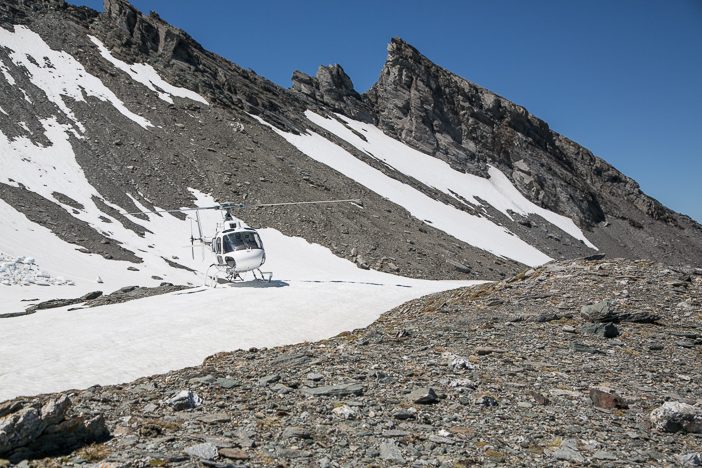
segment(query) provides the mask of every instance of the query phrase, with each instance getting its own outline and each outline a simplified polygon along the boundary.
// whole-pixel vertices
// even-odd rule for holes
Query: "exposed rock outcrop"
[[[356,91],[350,78],[340,65],[320,66],[314,78],[302,72],[294,71],[292,78],[292,91],[296,92],[311,100],[324,103],[334,111],[343,113],[354,119],[367,122],[374,122],[374,116],[372,111],[361,95]]]
[[[87,443],[105,440],[110,436],[102,415],[87,416],[71,414],[71,400],[65,395],[59,395],[54,398],[46,399],[35,399],[30,401],[14,400],[0,405],[0,459],[5,458],[14,462],[30,458],[67,453]]]

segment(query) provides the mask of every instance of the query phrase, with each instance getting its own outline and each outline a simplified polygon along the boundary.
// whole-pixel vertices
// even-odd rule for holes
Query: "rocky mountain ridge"
[[[570,217],[579,225],[594,231],[594,236],[611,237],[603,241],[609,244],[613,237],[639,239],[638,229],[653,229],[661,245],[674,240],[681,230],[689,230],[695,238],[702,232],[699,225],[688,217],[674,212],[643,193],[637,183],[578,144],[551,130],[547,123],[534,116],[522,107],[434,64],[413,47],[401,39],[393,38],[388,47],[388,56],[379,79],[363,96],[356,92],[350,79],[339,64],[320,68],[314,78],[297,71],[293,75],[293,90],[309,101],[317,102],[349,117],[373,123],[390,135],[421,151],[446,161],[457,170],[482,175],[486,175],[488,165],[496,166],[508,175],[522,193],[537,204]],[[619,239],[619,244],[633,257],[651,255],[638,249],[642,246]],[[613,226],[617,233],[612,236],[600,228]],[[694,250],[696,241],[692,241],[688,246]]]
[[[132,104],[161,127],[155,134],[123,130],[125,125],[115,120],[108,123],[110,130],[90,128],[91,140],[74,142],[78,160],[92,184],[104,192],[108,199],[124,207],[134,207],[124,192],[141,192],[153,205],[170,206],[188,204],[190,196],[185,187],[197,187],[219,199],[244,198],[248,200],[342,198],[361,195],[367,199],[366,209],[377,220],[392,213],[390,222],[404,229],[388,231],[382,223],[348,212],[321,212],[313,207],[306,217],[294,212],[251,212],[251,223],[270,226],[324,245],[337,254],[381,269],[391,260],[404,275],[451,278],[460,273],[445,261],[453,257],[479,277],[491,278],[517,270],[509,262],[437,230],[355,183],[313,162],[250,117],[255,114],[280,130],[297,134],[315,131],[392,177],[462,211],[477,213],[474,207],[374,161],[304,118],[306,108],[324,115],[339,114],[373,124],[400,141],[443,160],[459,171],[485,176],[490,165],[499,168],[526,198],[538,205],[573,219],[599,249],[612,255],[656,258],[672,264],[698,262],[702,251],[702,229],[690,219],[673,212],[641,193],[636,183],[578,145],[551,131],[546,124],[516,105],[433,64],[409,44],[394,38],[388,47],[388,58],[378,81],[366,95],[358,94],[341,66],[322,67],[315,78],[296,72],[289,91],[204,49],[186,33],[165,23],[157,14],[143,15],[124,0],[106,0],[102,14],[57,0],[5,0],[0,7],[3,25],[26,24],[38,30],[53,48],[68,50]],[[158,99],[138,97],[130,83],[104,65],[81,35],[86,33],[98,37],[114,56],[129,63],[148,63],[169,82],[204,95],[211,105],[177,103],[165,109]],[[534,215],[522,220],[510,219],[486,204],[479,208],[496,222],[556,259],[593,253]],[[119,251],[91,233],[81,241],[85,249],[118,258],[134,258],[128,251]],[[35,197],[9,187],[1,188],[6,200]],[[57,211],[51,200],[31,201],[28,206],[45,205],[48,212]],[[30,122],[29,109],[16,109],[15,116]],[[186,176],[171,169],[181,164],[191,168]],[[122,178],[119,166],[131,167],[129,181]],[[97,151],[109,156],[98,163],[90,156]],[[4,128],[3,132],[23,134],[22,129]],[[70,233],[58,233],[73,242],[78,241]],[[360,233],[371,233],[372,242]],[[243,132],[231,132],[241,124]],[[228,167],[213,172],[209,167]]]

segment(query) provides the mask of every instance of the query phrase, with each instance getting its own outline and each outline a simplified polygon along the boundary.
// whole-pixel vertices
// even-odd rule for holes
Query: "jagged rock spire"
[[[368,122],[373,122],[372,113],[360,94],[355,90],[351,79],[340,65],[320,66],[314,78],[300,71],[294,71],[292,78],[292,91],[297,93],[307,100],[322,103],[332,107],[335,111],[340,112],[352,118]]]

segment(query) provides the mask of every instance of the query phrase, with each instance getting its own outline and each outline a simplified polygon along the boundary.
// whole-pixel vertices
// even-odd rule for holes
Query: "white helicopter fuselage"
[[[255,229],[248,227],[237,221],[224,221],[224,228],[216,233],[212,240],[212,251],[215,253],[217,264],[222,267],[226,267],[228,272],[237,274],[259,269],[265,263],[266,257],[262,241]]]

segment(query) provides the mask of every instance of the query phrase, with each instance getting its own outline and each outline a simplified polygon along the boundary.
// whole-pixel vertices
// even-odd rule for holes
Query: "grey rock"
[[[582,327],[582,332],[599,336],[606,338],[613,338],[619,336],[620,332],[616,325],[612,323],[590,323],[592,324],[587,324]]]
[[[347,404],[335,407],[332,411],[333,414],[338,417],[344,419],[355,419],[357,415],[357,411],[353,408]]]
[[[228,378],[219,378],[214,382],[223,388],[228,389],[236,387],[240,385],[239,382],[234,379]]]
[[[208,424],[212,424],[225,423],[231,420],[233,418],[229,414],[225,413],[218,412],[216,413],[206,414],[197,418],[197,420]]]
[[[190,379],[189,382],[191,384],[210,384],[214,382],[216,380],[214,376],[210,375],[206,375],[208,376],[197,377]]]
[[[615,323],[625,322],[640,323],[657,323],[660,319],[660,315],[648,312],[636,312],[620,310],[616,310],[613,304],[608,300],[604,300],[594,304],[586,305],[581,308],[581,315],[586,319],[592,322]]]
[[[175,410],[178,411],[196,408],[202,405],[203,401],[195,392],[188,390],[182,390],[166,402]]]
[[[82,415],[70,416],[71,401],[66,395],[60,395],[42,402],[38,400],[30,402],[12,402],[0,405],[0,413],[5,413],[0,419],[0,459],[5,457],[14,463],[27,458],[36,458],[55,451],[75,449],[87,443],[104,440],[109,434],[102,415],[96,415],[91,418]]]
[[[576,352],[594,354],[604,354],[604,352],[600,350],[584,344],[583,343],[573,342],[571,345],[571,349]]]
[[[614,461],[618,459],[618,457],[613,453],[608,451],[600,450],[596,450],[592,456],[593,459],[600,460]]]
[[[583,456],[580,452],[577,447],[577,441],[574,439],[564,439],[559,448],[553,453],[553,457],[557,459],[577,463],[581,463],[585,460]]]
[[[382,432],[382,436],[388,438],[399,438],[404,437],[410,435],[410,433],[406,431],[402,430],[393,429],[391,430],[386,430]]]
[[[158,408],[158,407],[156,404],[152,403],[148,403],[148,404],[144,406],[143,411],[145,413],[151,413],[155,412]]]
[[[314,396],[333,396],[337,397],[342,396],[357,395],[361,395],[364,390],[363,385],[359,383],[346,383],[348,384],[343,384],[315,387],[304,387],[300,390],[306,394]]]
[[[393,417],[396,419],[401,420],[412,420],[417,418],[417,411],[413,408],[410,408],[406,409],[401,409],[393,413]]]
[[[183,450],[190,456],[199,458],[205,460],[212,460],[216,458],[219,453],[217,448],[215,444],[209,443],[202,443],[187,447]]]
[[[284,429],[281,436],[284,439],[294,438],[303,439],[311,439],[312,435],[310,431],[306,428],[298,426],[291,426]]]
[[[696,466],[702,466],[702,455],[698,452],[692,452],[679,456],[680,464],[683,466],[693,467]]]
[[[285,394],[289,393],[293,390],[292,388],[280,383],[276,383],[270,387],[272,391],[274,391],[281,394]]]
[[[654,428],[660,431],[667,432],[679,432],[702,433],[702,408],[679,402],[666,402],[661,406],[652,411],[650,417],[651,422]]]
[[[434,389],[429,387],[423,387],[414,389],[409,395],[408,398],[411,402],[419,404],[431,404],[438,403],[439,399]]]
[[[279,381],[281,378],[279,374],[272,374],[263,377],[259,379],[258,380],[257,382],[259,386],[266,386]]]
[[[403,457],[400,449],[395,443],[391,442],[382,442],[379,447],[379,455],[381,459],[386,461],[398,463],[403,463],[406,461]]]

